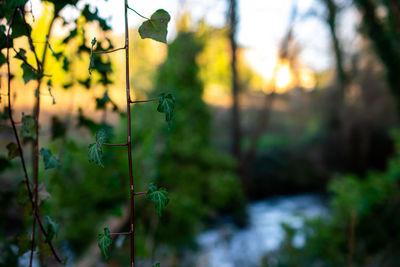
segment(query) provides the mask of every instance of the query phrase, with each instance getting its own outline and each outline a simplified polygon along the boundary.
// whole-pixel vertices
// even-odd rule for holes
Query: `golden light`
[[[310,91],[314,89],[316,85],[316,78],[314,72],[307,68],[303,68],[299,70],[299,76],[298,74],[299,80],[299,82],[300,86],[308,91]]]
[[[276,54],[263,55],[258,51],[249,50],[245,51],[245,59],[255,71],[262,76],[264,80],[263,91],[270,94],[273,90],[277,93],[284,93],[291,89],[297,85],[305,89],[310,90],[314,89],[316,81],[314,72],[308,68],[304,67],[298,67],[293,69],[289,61],[290,60],[278,58]]]
[[[289,62],[282,62],[277,68],[277,69],[275,77],[275,83],[276,91],[277,93],[281,93],[285,92],[289,88],[292,83],[293,77],[290,67]]]

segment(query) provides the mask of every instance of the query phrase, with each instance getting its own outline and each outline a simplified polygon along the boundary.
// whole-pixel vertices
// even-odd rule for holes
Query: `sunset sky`
[[[309,67],[317,71],[327,69],[333,61],[330,52],[329,34],[326,27],[318,18],[306,15],[310,8],[321,10],[317,0],[284,0],[278,1],[242,0],[239,4],[239,21],[238,40],[239,44],[256,53],[258,60],[265,61],[276,57],[277,47],[286,31],[292,4],[296,2],[298,9],[298,19],[294,30],[296,40],[302,48],[300,59]],[[189,11],[195,21],[205,18],[208,23],[214,26],[223,26],[226,20],[227,0],[152,0],[150,1],[129,1],[130,6],[145,16],[150,16],[156,9],[162,8],[168,11],[172,17],[169,29],[168,41],[175,37],[175,29],[176,19],[185,12]],[[80,2],[82,6],[89,2],[94,6],[98,7],[100,15],[109,19],[115,34],[122,34],[124,30],[123,1],[86,0]],[[354,12],[344,15],[347,23],[343,28],[343,35],[351,36],[354,31],[355,19]],[[138,27],[143,20],[132,12],[129,21],[130,26]],[[76,12],[66,8],[63,16],[73,18]],[[38,0],[33,0],[34,12],[40,12],[37,4]],[[254,65],[263,65],[260,62]]]

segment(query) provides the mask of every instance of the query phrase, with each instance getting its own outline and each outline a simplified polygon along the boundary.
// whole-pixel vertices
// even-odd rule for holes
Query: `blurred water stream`
[[[196,261],[196,266],[201,267],[244,267],[259,266],[263,257],[266,253],[277,249],[284,238],[284,231],[281,224],[285,223],[297,229],[303,225],[304,219],[316,216],[321,216],[326,214],[326,207],[321,197],[317,195],[299,195],[295,196],[275,197],[249,204],[247,209],[249,217],[249,223],[247,227],[243,229],[238,228],[232,223],[228,222],[220,224],[217,229],[209,230],[198,235],[197,240],[201,249]],[[302,246],[306,240],[301,233],[296,235],[293,241],[295,246]]]

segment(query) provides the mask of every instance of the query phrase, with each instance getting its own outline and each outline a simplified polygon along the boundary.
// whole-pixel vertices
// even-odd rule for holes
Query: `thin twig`
[[[129,54],[129,39],[128,16],[128,8],[130,9],[128,5],[128,1],[124,0],[124,4],[125,8],[124,10],[125,36],[125,45],[126,49],[125,52],[126,68],[125,72],[126,80],[126,93],[127,115],[127,127],[128,159],[129,174],[130,184],[130,231],[132,232],[130,240],[130,256],[131,267],[134,267],[135,257],[135,250],[134,219],[135,214],[134,205],[134,181],[133,176],[132,153],[132,143],[131,118],[130,101],[131,103],[130,93],[130,89]],[[139,14],[132,9],[135,13]]]
[[[160,100],[160,98],[152,98],[154,99],[142,100],[129,101],[129,103],[133,104],[136,103],[141,103],[155,101]]]
[[[135,192],[134,195],[142,195],[147,194],[147,192]]]
[[[124,47],[118,48],[112,50],[104,51],[93,51],[94,54],[105,54],[115,52],[117,51],[126,49],[125,45]]]
[[[145,19],[150,20],[150,19],[142,15],[132,8],[128,6],[126,7],[131,10],[141,17]]]

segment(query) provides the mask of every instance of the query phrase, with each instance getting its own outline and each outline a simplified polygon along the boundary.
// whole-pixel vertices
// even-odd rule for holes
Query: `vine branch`
[[[154,99],[142,100],[137,100],[133,101],[131,100],[128,102],[132,104],[137,103],[141,103],[155,101],[159,100],[159,98],[152,98]]]
[[[126,46],[123,47],[119,48],[117,48],[112,50],[104,51],[93,51],[94,54],[103,54],[112,53],[117,51],[126,49]]]
[[[11,124],[13,131],[17,144],[20,159],[24,175],[24,182],[25,182],[29,198],[32,206],[34,217],[34,225],[38,222],[40,228],[43,234],[47,240],[48,235],[35,208],[35,203],[33,199],[33,195],[27,170],[23,150],[21,143],[16,126],[16,124],[21,122],[15,122],[13,116],[12,112],[11,91],[11,80],[10,57],[10,45],[9,47],[10,39],[10,32],[16,13],[18,9],[16,9],[10,21],[9,27],[6,38],[7,54],[6,58],[7,70],[8,82],[7,80],[8,98],[8,113]],[[54,256],[59,263],[63,262],[58,255],[54,248],[51,241],[48,242],[48,244],[51,249]],[[34,244],[34,239],[35,227],[33,227],[33,233],[31,251]]]

